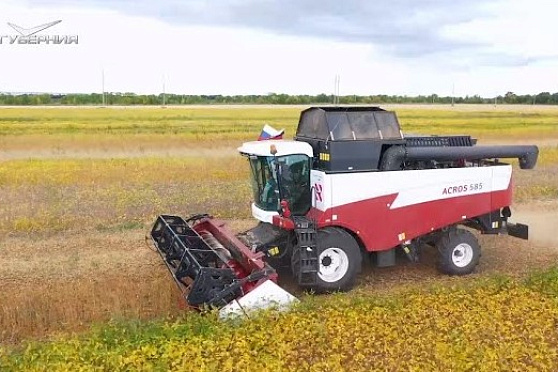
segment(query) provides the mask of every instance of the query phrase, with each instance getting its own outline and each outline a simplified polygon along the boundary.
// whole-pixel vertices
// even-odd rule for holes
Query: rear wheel
[[[478,264],[480,257],[480,246],[476,237],[469,231],[464,229],[456,228],[444,233],[437,242],[436,246],[439,252],[438,268],[443,273],[451,275],[465,275],[471,273]]]
[[[335,228],[332,227],[323,229],[318,232],[317,243],[318,253],[319,269],[316,280],[316,286],[312,288],[319,292],[342,291],[350,290],[354,285],[357,275],[361,271],[362,261],[362,255],[359,246],[353,236],[341,228]]]

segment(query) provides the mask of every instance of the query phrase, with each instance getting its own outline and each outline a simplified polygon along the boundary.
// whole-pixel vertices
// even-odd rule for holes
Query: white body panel
[[[332,177],[324,172],[316,170],[311,170],[310,177],[310,182],[312,189],[312,206],[319,210],[323,211],[331,207],[332,203],[332,191],[331,183]]]
[[[511,181],[512,169],[508,164],[498,166],[397,171],[325,174],[323,171],[311,170],[311,184],[313,188],[313,206],[322,211],[334,207],[387,195],[398,194],[390,209],[395,209],[426,202],[495,191],[506,190],[509,186]]]
[[[279,213],[278,212],[270,211],[266,211],[260,208],[254,203],[252,203],[251,208],[253,217],[258,220],[263,222],[272,223],[273,217],[274,216],[279,215]]]

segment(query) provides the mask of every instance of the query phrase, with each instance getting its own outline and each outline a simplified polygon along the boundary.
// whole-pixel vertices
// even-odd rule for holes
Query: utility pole
[[[339,91],[340,79],[340,75],[338,74],[335,75],[334,86],[334,91],[333,104],[339,105]]]
[[[337,75],[337,104],[339,104],[339,87],[341,84],[341,75]]]
[[[162,102],[162,106],[165,107],[166,100],[165,91],[165,75],[163,74],[162,80],[162,84],[163,92],[162,97],[163,101]]]
[[[340,102],[340,95],[339,97],[340,91],[340,75],[338,75],[337,78],[337,103],[339,106]]]
[[[455,83],[453,83],[452,86],[452,98],[451,105],[453,108],[455,101]]]
[[[104,68],[102,68],[102,106],[104,107],[106,103],[105,96],[105,81]]]
[[[332,103],[334,106],[336,103],[336,98],[337,82],[337,73],[334,77],[334,87]]]

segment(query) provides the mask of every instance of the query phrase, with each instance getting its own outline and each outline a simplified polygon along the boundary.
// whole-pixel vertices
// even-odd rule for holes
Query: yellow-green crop
[[[533,275],[527,284],[500,279],[487,281],[469,287],[439,288],[381,297],[337,295],[309,300],[297,309],[287,313],[266,312],[246,321],[221,323],[212,315],[188,314],[176,322],[132,323],[102,327],[79,338],[65,338],[52,342],[34,343],[19,351],[4,350],[0,365],[4,371],[21,370],[30,371],[103,370],[118,371],[141,370],[167,371],[289,371],[298,370],[321,371],[420,371],[429,370],[474,371],[516,370],[527,371],[556,370],[558,366],[558,302],[555,297],[557,288],[556,269],[546,273]]]

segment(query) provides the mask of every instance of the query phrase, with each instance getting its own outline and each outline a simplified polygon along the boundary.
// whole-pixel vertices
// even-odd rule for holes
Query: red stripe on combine
[[[320,227],[331,226],[341,226],[356,233],[361,239],[368,251],[379,251],[389,249],[401,243],[398,235],[405,234],[405,240],[413,239],[449,225],[457,223],[466,219],[473,218],[510,205],[512,197],[511,182],[509,188],[505,190],[432,201],[393,209],[389,209],[398,194],[393,194],[334,207],[323,212],[314,208],[308,213],[309,217],[317,220]]]

